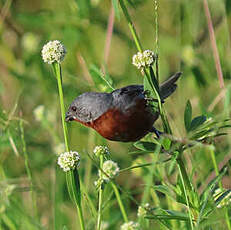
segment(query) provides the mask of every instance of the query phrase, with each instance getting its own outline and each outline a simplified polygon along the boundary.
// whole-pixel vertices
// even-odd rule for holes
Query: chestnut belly
[[[130,142],[136,141],[140,139],[146,135],[152,128],[155,121],[158,117],[158,112],[154,113],[149,106],[141,109],[131,109],[125,112],[127,113],[122,112],[117,109],[111,109],[95,120],[91,126],[93,128],[101,135],[105,138],[113,141]]]

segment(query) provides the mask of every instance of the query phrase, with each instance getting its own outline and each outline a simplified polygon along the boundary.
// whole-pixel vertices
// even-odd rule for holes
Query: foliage
[[[57,83],[51,68],[43,63],[40,54],[43,45],[50,40],[60,40],[66,46],[67,54],[62,66],[62,80],[65,108],[69,105],[72,100],[83,92],[90,91],[110,92],[115,88],[131,84],[144,83],[145,87],[155,99],[154,107],[163,111],[155,127],[163,132],[159,140],[152,132],[136,143],[122,143],[106,141],[92,130],[75,123],[67,123],[70,149],[78,151],[81,156],[81,162],[78,170],[80,181],[82,206],[86,229],[95,229],[97,221],[101,220],[101,229],[105,226],[113,230],[130,221],[139,222],[141,229],[225,229],[230,229],[231,207],[225,202],[230,196],[230,81],[231,76],[230,39],[230,28],[231,17],[229,0],[208,1],[225,84],[225,88],[220,90],[202,1],[157,1],[158,11],[155,11],[153,1],[109,1],[96,0],[48,1],[16,1],[6,0],[0,2],[0,29],[1,33],[0,46],[1,57],[0,62],[0,160],[0,229],[80,229],[74,205],[69,197],[65,181],[65,175],[57,165],[57,155],[65,151],[62,149],[63,137]],[[183,72],[176,91],[164,104],[158,104],[158,84],[177,71]],[[100,185],[102,200],[98,202],[99,189],[94,186],[99,174],[103,177],[101,168],[102,162],[110,159],[118,163],[121,172],[111,182]],[[140,48],[153,50],[159,56],[152,68],[147,68],[142,74],[132,64],[132,57]],[[94,156],[93,150],[96,145],[107,145],[111,155],[100,160]],[[147,214],[137,218],[138,207],[147,203],[151,204]],[[137,40],[129,33],[132,28],[136,29]],[[125,15],[121,7],[122,2],[128,11]],[[218,188],[222,191],[214,198],[214,193]],[[110,35],[110,23],[115,27]],[[76,171],[69,181],[76,178]],[[39,107],[40,115],[34,110]],[[98,205],[101,206],[99,219]],[[158,21],[154,20],[157,12]]]

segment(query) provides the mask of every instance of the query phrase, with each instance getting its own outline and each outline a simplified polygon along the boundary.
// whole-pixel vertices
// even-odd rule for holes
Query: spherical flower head
[[[125,223],[121,226],[121,228],[119,229],[124,230],[140,230],[140,225],[137,223],[133,221],[130,221]]]
[[[40,105],[36,107],[33,112],[34,114],[35,120],[41,122],[43,120],[45,113],[45,109],[44,105]]]
[[[148,67],[149,67],[153,64],[155,60],[155,56],[153,51],[147,50],[146,50],[141,53],[142,52],[139,52],[133,56],[132,60],[132,64],[136,66],[138,69],[142,69]]]
[[[61,168],[66,172],[74,169],[78,167],[80,163],[80,154],[79,156],[78,152],[74,151],[69,151],[71,152],[65,152],[60,154],[58,158],[58,164],[60,167]]]
[[[62,62],[66,54],[67,53],[65,48],[63,44],[59,41],[57,40],[53,40],[55,41],[50,41],[46,44],[43,47],[41,52],[43,60],[43,61],[48,63],[49,64],[53,64],[51,63],[58,62],[58,63]]]
[[[150,50],[145,50],[143,53],[143,58],[146,66],[149,67],[153,64],[155,59],[154,52]]]
[[[101,155],[109,155],[110,154],[109,150],[107,146],[96,146],[93,151],[97,158],[98,157]]]
[[[104,173],[102,173],[102,179],[107,182],[109,182],[109,180],[114,178],[119,173],[119,169],[118,164],[112,161],[112,160],[108,160],[103,163],[102,169]],[[100,174],[100,171],[99,172]]]
[[[217,208],[221,208],[230,204],[231,202],[231,192],[229,192],[221,201],[217,206]],[[217,198],[218,200],[220,196],[222,196],[223,193],[227,191],[226,189],[222,189],[222,190],[219,188],[215,190],[213,196],[213,197],[216,202]]]
[[[146,205],[142,205],[138,207],[137,217],[138,216],[139,217],[143,217],[148,214],[149,211],[150,213],[151,208],[149,203],[144,204]]]

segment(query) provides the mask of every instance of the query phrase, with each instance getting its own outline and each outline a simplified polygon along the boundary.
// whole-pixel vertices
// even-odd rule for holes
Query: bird
[[[149,103],[151,99],[147,97],[147,93],[144,89],[144,85],[130,85],[117,89],[116,89],[109,93],[93,92],[87,92],[82,94],[73,100],[68,109],[65,116],[65,122],[76,121],[95,130],[103,137],[111,141],[128,142],[134,142],[139,140],[147,134],[156,130],[153,125],[159,116],[159,111],[156,107],[156,109]],[[176,82],[182,74],[181,72],[177,72],[159,86],[159,94],[162,102],[175,91],[177,87]]]

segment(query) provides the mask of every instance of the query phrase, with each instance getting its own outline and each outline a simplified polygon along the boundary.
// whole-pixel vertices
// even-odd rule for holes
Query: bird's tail
[[[182,72],[178,72],[172,76],[167,80],[160,85],[160,96],[162,100],[166,99],[169,96],[176,90],[177,86],[176,82],[180,76],[181,76]]]

